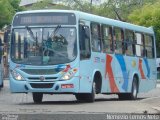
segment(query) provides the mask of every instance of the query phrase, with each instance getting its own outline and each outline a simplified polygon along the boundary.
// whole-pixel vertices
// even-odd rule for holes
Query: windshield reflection
[[[47,65],[56,64],[67,63],[72,61],[76,58],[77,54],[76,35],[76,29],[74,28],[67,28],[59,26],[58,26],[54,28],[32,28],[28,27],[21,29],[14,29],[12,33],[11,46],[11,58],[13,61],[14,62],[22,64],[39,65]]]

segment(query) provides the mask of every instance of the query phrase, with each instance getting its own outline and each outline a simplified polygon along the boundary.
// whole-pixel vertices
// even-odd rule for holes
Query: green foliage
[[[159,23],[160,19],[160,3],[159,1],[154,4],[148,4],[139,9],[135,10],[134,12],[130,14],[128,18],[132,23],[148,27],[151,26],[155,27],[154,28],[155,33],[156,37],[157,52],[158,51],[160,51],[160,21]],[[158,52],[158,57],[160,54],[160,52]]]
[[[5,0],[1,0],[0,3],[0,28],[5,24],[9,24],[11,20],[13,15],[14,15],[14,10],[12,6],[10,5],[9,1]]]
[[[19,7],[19,4],[20,0],[0,0],[0,28],[1,28],[6,24],[10,24],[12,19],[12,18],[16,11],[21,11],[22,9],[23,8]]]
[[[11,5],[14,9],[15,13],[16,12],[24,10],[24,8],[19,6],[19,4],[21,0],[9,0],[9,1]]]
[[[155,1],[151,0],[106,0],[103,4],[97,5],[92,4],[92,6],[90,2],[86,2],[81,0],[65,0],[65,4],[71,9],[76,10],[78,10],[95,14],[102,16],[111,18],[116,19],[123,21],[128,21],[128,16],[134,9],[138,9],[142,7],[144,5],[149,3],[152,4],[156,2],[157,1],[159,0],[153,0]]]
[[[52,0],[44,0],[40,1],[32,5],[31,8],[34,10],[39,9],[43,9],[48,8],[49,4],[53,3],[52,2]]]
[[[52,0],[43,0],[41,1],[40,1],[36,3],[35,3],[30,7],[26,9],[34,10],[47,9],[70,9],[68,7],[60,4],[59,5],[51,3],[54,1]]]
[[[32,6],[28,8],[26,8],[30,10],[43,9],[68,9],[77,10],[90,13],[96,14],[102,16],[111,18],[116,19],[123,20],[121,21],[126,21],[128,20],[128,16],[133,10],[141,7],[145,4],[150,3],[152,4],[158,0],[155,0],[120,0],[107,0],[102,4],[99,5],[91,4],[91,0],[86,1],[84,0],[63,0],[63,4],[57,5],[58,4],[53,4],[54,2],[54,0],[42,0],[32,5]]]

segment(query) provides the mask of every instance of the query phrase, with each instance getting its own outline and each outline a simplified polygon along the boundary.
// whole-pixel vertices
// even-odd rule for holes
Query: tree
[[[144,5],[148,3],[154,4],[157,0],[126,0],[107,0],[101,4],[99,5],[95,5],[91,4],[91,1],[89,2],[84,1],[80,0],[65,0],[65,4],[71,9],[76,10],[78,10],[95,14],[102,16],[111,18],[116,19],[123,21],[128,21],[128,15],[135,9],[141,8]]]
[[[31,7],[27,8],[28,9],[36,10],[41,9],[70,9],[68,7],[62,4],[56,4],[52,3],[55,1],[51,0],[42,0],[40,1],[39,1],[33,4]]]
[[[10,4],[9,1],[5,0],[1,0],[0,3],[0,27],[1,29],[3,25],[8,24],[9,24],[11,20],[14,13],[14,9],[13,8]]]
[[[160,51],[160,21],[159,23],[160,19],[160,2],[158,1],[154,4],[147,4],[141,8],[134,11],[130,14],[128,18],[130,22],[134,23],[135,24],[144,26],[148,27],[153,26],[155,32],[156,38],[157,51]],[[160,54],[160,53],[158,53],[158,57]]]
[[[52,0],[41,0],[43,1],[38,1],[38,2],[33,4],[31,7],[31,9],[35,10],[38,9],[44,9],[48,8],[49,4],[53,3],[52,2]]]
[[[19,7],[19,4],[20,0],[0,0],[0,28],[1,28],[6,24],[10,24],[13,16],[15,13],[15,12],[23,10],[21,9],[23,8]]]
[[[15,12],[18,12],[24,10],[24,8],[19,6],[19,4],[21,0],[9,0],[9,1]]]
[[[85,1],[87,0],[61,0],[62,2],[62,4],[53,4],[54,2],[54,0],[42,0],[34,4],[30,7],[28,9],[62,9],[66,9],[77,10],[94,14],[102,16],[111,18],[116,19],[123,21],[128,21],[128,15],[135,9],[139,8],[148,3],[153,3],[158,0],[151,0],[107,0],[101,4],[99,5],[92,4],[91,0]]]

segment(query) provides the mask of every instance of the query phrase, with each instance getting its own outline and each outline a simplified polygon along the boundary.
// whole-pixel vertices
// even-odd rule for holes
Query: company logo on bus
[[[40,80],[43,81],[46,79],[42,76],[40,76]]]

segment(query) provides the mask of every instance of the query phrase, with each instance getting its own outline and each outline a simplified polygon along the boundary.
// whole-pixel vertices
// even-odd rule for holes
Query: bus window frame
[[[90,32],[91,38],[90,36],[91,42],[91,48],[92,52],[96,52],[100,53],[102,50],[102,37],[101,24],[100,23],[94,22],[91,21],[90,24]],[[93,31],[92,33],[93,28],[92,27],[93,25],[97,25],[98,27],[98,34],[97,38],[99,39],[97,39],[99,42],[99,46],[98,44],[99,50],[94,50],[93,41],[94,43],[93,38],[94,40],[93,35]]]
[[[145,48],[144,37],[144,33],[137,31],[135,31],[135,54],[136,57],[145,58],[146,57],[144,52]],[[141,52],[141,55],[139,55],[141,56],[137,55],[137,51],[136,47],[137,45],[144,48],[143,49]],[[140,34],[141,36],[141,40],[142,44],[138,44],[137,41],[137,35],[136,34]],[[140,49],[141,51],[141,48]],[[142,54],[142,52],[143,52],[143,53]]]
[[[125,46],[124,54],[125,52],[126,56],[135,56],[136,54],[136,46],[135,48],[136,44],[135,35],[135,31],[129,29],[125,29],[124,33],[125,31],[125,33],[124,48]],[[132,35],[132,40],[130,41],[131,40],[127,40],[127,32],[131,32],[130,33],[132,32],[133,37]],[[131,45],[132,47],[132,54],[130,54],[126,51],[128,51],[128,45]]]
[[[153,59],[155,57],[154,52],[154,48],[153,50],[154,46],[154,39],[153,35],[145,33],[144,32],[144,36],[145,50],[145,57],[149,59]],[[151,42],[151,45],[147,45],[146,42],[146,38],[145,40],[146,36],[150,37],[151,39],[150,38]],[[148,57],[147,53],[148,53],[147,49],[145,48],[147,47],[151,48],[151,55],[152,53],[151,57]],[[149,40],[149,42],[150,42],[150,41]]]
[[[101,34],[102,48],[102,52],[105,53],[113,54],[114,53],[113,42],[113,27],[110,25],[105,24],[101,24]],[[110,33],[111,36],[110,37],[112,38],[108,39],[110,38],[106,39],[104,37],[104,30],[103,32],[104,29],[102,28],[105,28],[112,29],[108,31],[112,33]],[[106,48],[104,48],[104,44],[105,40],[109,41],[110,39],[111,44],[109,44],[110,46],[110,52],[106,51]],[[108,32],[108,34],[109,34],[109,33]],[[104,49],[105,49],[105,50],[104,51]]]
[[[113,33],[112,31],[113,35],[113,43],[114,53],[117,54],[124,55],[123,50],[124,34],[125,36],[124,31],[124,29],[120,27],[114,26],[112,28]],[[120,31],[121,37],[120,35],[121,39],[122,40],[117,40],[115,34],[115,29],[119,29]],[[116,52],[117,42],[120,43],[121,43],[121,54],[120,52]],[[123,35],[123,40],[122,37],[122,33]]]
[[[79,23],[79,49],[80,53],[79,51],[80,56],[80,60],[87,60],[91,58],[91,41],[90,30],[89,26]],[[88,30],[89,37],[88,35],[89,39],[89,45],[88,43],[89,47],[89,52],[88,56],[82,57],[81,51],[82,53],[80,45],[82,44],[81,41],[82,37],[80,35],[80,30],[82,26],[84,28],[85,26]],[[85,38],[84,35],[83,37]],[[85,33],[84,32],[84,34],[85,34]]]

